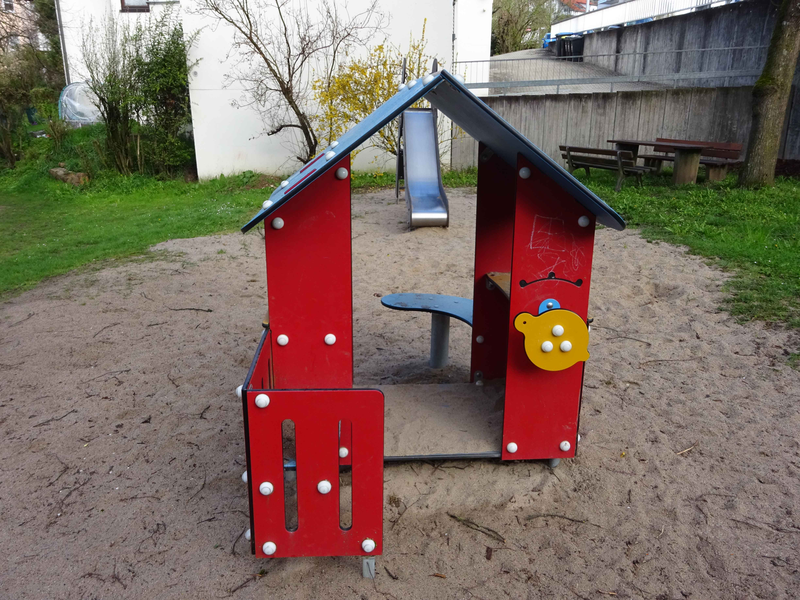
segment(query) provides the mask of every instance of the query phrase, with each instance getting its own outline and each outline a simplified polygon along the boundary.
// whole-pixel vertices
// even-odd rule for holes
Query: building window
[[[148,0],[121,0],[121,12],[149,12]]]
[[[14,4],[13,0],[4,0],[3,3],[3,10],[6,12],[13,12],[14,10]]]

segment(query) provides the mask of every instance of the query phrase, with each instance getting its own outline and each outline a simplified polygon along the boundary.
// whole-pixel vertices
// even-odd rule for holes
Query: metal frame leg
[[[449,353],[450,316],[435,313],[431,313],[431,336],[430,367],[435,368],[442,368],[448,363]]]
[[[376,570],[375,557],[362,557],[362,577],[370,579],[375,579]]]

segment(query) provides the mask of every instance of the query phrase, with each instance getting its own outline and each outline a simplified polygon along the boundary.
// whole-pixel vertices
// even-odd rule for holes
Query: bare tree
[[[329,81],[338,67],[339,61],[354,47],[366,45],[376,33],[384,28],[387,19],[377,7],[377,0],[372,0],[366,9],[352,16],[348,13],[347,5],[329,0],[319,0],[316,15],[310,12],[306,3],[287,0],[198,0],[196,12],[234,28],[234,41],[231,50],[246,61],[226,77],[226,84],[237,82],[244,86],[244,96],[239,105],[252,107],[261,115],[267,136],[275,135],[285,130],[295,130],[292,144],[297,160],[306,163],[316,155],[319,143],[314,127],[314,106],[312,98],[312,75]]]
[[[495,55],[508,53],[540,45],[542,37],[550,28],[555,19],[563,13],[564,9],[562,4],[557,0],[494,0],[493,4],[492,33],[492,53]]]
[[[141,106],[141,101],[137,87],[134,39],[132,29],[126,21],[119,21],[112,13],[107,13],[100,24],[90,23],[84,29],[81,44],[81,51],[85,65],[87,85],[96,97],[96,105],[106,126],[106,146],[113,158],[115,166],[120,173],[130,174],[133,162],[130,140],[134,120],[138,117]]]
[[[750,187],[773,185],[780,143],[780,137],[783,126],[793,78],[800,51],[800,0],[782,0],[779,6],[775,26],[770,43],[766,62],[761,75],[753,87],[752,124],[744,167],[740,172],[739,185]]]

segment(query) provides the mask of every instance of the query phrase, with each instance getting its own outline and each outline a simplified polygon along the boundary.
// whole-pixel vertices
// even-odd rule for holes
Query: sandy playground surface
[[[152,259],[56,278],[0,306],[0,599],[223,598],[605,598],[796,598],[800,592],[800,416],[800,373],[785,365],[785,349],[798,347],[797,335],[755,324],[743,326],[718,309],[724,275],[674,246],[647,243],[634,232],[603,230],[597,234],[590,314],[594,318],[581,423],[580,455],[552,471],[541,463],[458,462],[388,465],[384,477],[384,555],[378,558],[377,580],[362,579],[360,557],[255,560],[242,535],[248,524],[241,408],[232,390],[244,379],[258,340],[265,301],[263,247],[258,233],[173,241],[158,246]],[[451,190],[451,229],[405,230],[405,205],[394,203],[391,192],[354,195],[355,348],[357,385],[465,381],[468,377],[468,327],[453,322],[450,366],[436,373],[427,368],[429,315],[383,310],[378,295],[401,291],[470,295],[475,199],[470,190]]]

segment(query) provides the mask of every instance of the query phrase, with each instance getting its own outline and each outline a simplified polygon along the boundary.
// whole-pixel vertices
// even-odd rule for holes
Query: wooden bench
[[[706,166],[707,180],[712,181],[721,181],[727,177],[729,166],[739,162],[743,145],[738,143],[706,142],[665,138],[656,138],[656,142],[672,143],[688,145],[712,146],[702,150],[700,164]],[[659,172],[664,161],[674,161],[674,149],[668,145],[662,146],[653,146],[653,152],[660,152],[665,154],[640,154],[639,158],[644,159],[645,164]]]
[[[450,316],[459,319],[471,327],[473,320],[473,299],[435,294],[397,293],[381,297],[381,304],[386,307],[397,310],[431,312],[431,341],[430,366],[434,368],[442,368],[447,364],[449,356],[449,338]]]
[[[633,153],[629,151],[591,148],[560,145],[559,147],[562,152],[562,157],[566,160],[569,173],[581,168],[585,169],[587,176],[591,174],[589,169],[593,168],[616,171],[618,175],[615,191],[619,191],[626,177],[635,176],[640,186],[642,185],[642,174],[656,170],[650,166],[637,166]]]

